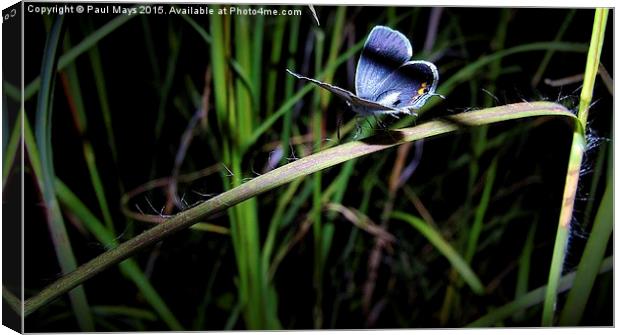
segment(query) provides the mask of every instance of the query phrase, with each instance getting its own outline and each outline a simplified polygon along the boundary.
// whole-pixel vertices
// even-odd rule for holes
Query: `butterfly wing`
[[[409,61],[404,64],[391,73],[380,86],[376,87],[376,94],[370,99],[380,104],[400,110],[412,110],[420,109],[429,97],[435,92],[438,80],[438,72],[436,66],[432,63],[425,61]]]
[[[356,112],[362,115],[366,115],[384,113],[398,113],[397,109],[385,106],[381,104],[365,99],[361,98],[346,90],[324,82],[297,74],[287,69],[287,72],[297,78],[303,80],[310,82],[335,94],[347,102],[348,105]]]
[[[406,62],[412,57],[412,48],[410,42],[403,34],[399,32],[384,26],[377,26],[372,29],[369,35],[362,50],[357,66],[355,80],[355,88],[357,96],[366,99],[371,99],[376,91],[375,88],[382,85],[388,76]]]

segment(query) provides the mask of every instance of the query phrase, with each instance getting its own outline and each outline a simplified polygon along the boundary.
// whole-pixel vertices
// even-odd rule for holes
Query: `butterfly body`
[[[390,28],[382,26],[376,26],[371,31],[366,41],[356,68],[355,81],[355,94],[339,87],[297,74],[287,69],[289,73],[297,78],[311,82],[335,94],[346,101],[353,111],[363,116],[386,114],[394,115],[399,114],[407,114],[412,115],[423,106],[427,99],[434,95],[438,79],[438,72],[435,65],[426,61],[410,61],[412,54],[412,48],[408,39],[401,33]]]

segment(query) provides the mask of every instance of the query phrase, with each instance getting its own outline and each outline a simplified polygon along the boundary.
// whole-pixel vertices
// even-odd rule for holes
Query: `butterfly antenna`
[[[305,79],[305,77],[298,74],[288,69],[286,69],[286,73],[287,72],[291,75],[299,79]]]

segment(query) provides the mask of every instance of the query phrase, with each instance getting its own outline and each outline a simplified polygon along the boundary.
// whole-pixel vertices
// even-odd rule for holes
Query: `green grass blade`
[[[541,79],[543,74],[549,63],[554,53],[554,50],[548,50],[545,54],[535,74],[532,79],[531,83],[533,87],[537,86]],[[570,9],[569,11],[557,32],[554,42],[558,42],[562,39],[567,28],[569,27],[576,12],[576,9]]]
[[[7,97],[9,97],[15,101],[20,101],[22,97],[20,88],[16,86],[5,80],[4,82],[3,80],[3,90]]]
[[[495,325],[503,320],[508,318],[516,312],[541,303],[544,299],[547,286],[543,286],[528,292],[528,293],[513,301],[492,311],[467,325],[467,327],[475,327],[479,328],[484,327],[490,327]],[[564,292],[570,288],[575,278],[575,271],[561,277],[558,287],[558,292]],[[605,273],[609,271],[613,270],[613,257],[608,257],[602,262],[600,267],[597,272],[599,274]]]
[[[74,270],[77,266],[68,235],[55,193],[53,181],[55,176],[53,164],[51,139],[53,95],[54,91],[56,68],[58,60],[56,56],[62,34],[64,17],[60,16],[53,25],[46,43],[41,70],[41,89],[38,96],[36,118],[36,136],[37,146],[41,159],[42,196],[47,210],[47,222],[58,260],[63,273],[67,274]],[[94,324],[83,286],[74,289],[70,294],[71,303],[80,328],[84,331],[94,331]]]
[[[250,134],[254,127],[253,123],[255,116],[253,109],[254,103],[253,92],[255,89],[248,73],[252,71],[252,62],[251,55],[245,49],[246,45],[251,45],[250,32],[249,17],[243,16],[234,21],[235,25],[235,58],[238,69],[237,73],[243,73],[236,81],[235,91],[237,96],[236,101],[238,116],[237,126],[241,134]],[[241,140],[247,139],[247,136],[241,136]]]
[[[556,291],[565,255],[567,239],[569,235],[568,229],[572,215],[582,161],[586,146],[585,129],[587,123],[589,107],[592,99],[592,93],[598,70],[607,19],[608,9],[598,9],[595,12],[592,34],[581,93],[578,115],[580,126],[575,128],[570,154],[560,216],[549,277],[548,284],[548,289],[545,300],[542,319],[542,326],[552,326],[557,299]]]
[[[93,306],[92,308],[94,313],[106,317],[108,316],[113,317],[119,316],[128,317],[134,319],[143,319],[147,321],[156,321],[156,316],[150,311],[142,309],[124,306],[99,306]]]
[[[114,133],[113,129],[111,112],[109,104],[109,100],[106,87],[106,81],[101,61],[101,58],[98,46],[96,45],[90,49],[88,53],[93,72],[94,81],[96,86],[98,99],[101,110],[107,135],[107,140],[115,165],[118,166],[118,158]],[[92,31],[92,29],[89,25],[88,31]]]
[[[322,217],[323,204],[322,197],[323,192],[322,181],[322,172],[318,172],[313,175],[314,188],[313,193],[313,207],[312,211],[313,221],[312,225],[314,242],[314,285],[316,292],[315,307],[313,312],[314,316],[314,326],[317,330],[323,327],[323,285],[326,261],[331,247],[334,230],[333,222],[323,222]],[[324,90],[315,90],[316,97],[313,101],[312,130],[315,148],[321,148],[324,139],[323,130],[323,117],[332,94]],[[344,5],[336,10],[334,22],[331,32],[331,41],[328,53],[327,65],[335,62],[342,44],[342,32],[344,28],[346,9]],[[325,35],[322,30],[317,30],[315,48],[315,71],[320,72],[322,68],[322,63]],[[331,68],[324,72],[325,81],[332,83],[336,68]]]
[[[603,142],[598,149],[597,157],[593,167],[594,169],[592,175],[591,184],[589,190],[587,194],[594,195],[599,194],[600,184],[601,177],[604,176],[605,166],[605,162],[607,155],[607,151],[608,143]],[[585,208],[584,212],[583,221],[584,228],[589,227],[592,223],[592,214],[595,209],[597,203],[593,201],[588,201]]]
[[[567,299],[559,321],[560,326],[577,326],[581,320],[592,290],[596,276],[596,271],[600,266],[604,258],[606,249],[613,230],[613,188],[612,184],[613,179],[612,172],[608,170],[608,175],[606,187],[597,214],[582,257],[577,268],[575,281]]]
[[[220,158],[226,166],[230,166],[235,156],[231,148],[230,138],[236,138],[236,129],[232,127],[231,121],[236,117],[232,104],[232,87],[229,83],[230,72],[227,63],[228,53],[226,47],[230,38],[229,20],[225,17],[215,16],[210,21],[210,34],[212,39],[211,48],[211,63],[213,70],[213,87],[216,119],[218,127],[227,136],[222,136],[221,143],[222,148]],[[238,304],[241,309],[245,307],[249,299],[250,290],[248,280],[248,272],[247,257],[243,230],[238,227],[239,217],[239,211],[235,209],[228,209],[230,220],[230,227],[232,241],[238,273]],[[222,177],[224,187],[228,189],[234,181],[230,178]],[[249,319],[250,328],[253,321]]]
[[[117,239],[103,225],[73,193],[60,180],[56,179],[55,182],[57,195],[62,203],[66,206],[84,223],[86,228],[97,238],[97,240],[108,248],[114,247],[118,245]],[[166,324],[173,330],[183,330],[181,325],[171,312],[157,292],[146,277],[135,261],[130,259],[119,264],[120,269],[124,275],[133,281],[136,286],[142,293],[147,301],[161,317]],[[41,175],[39,155],[31,129],[28,120],[24,118],[24,135],[25,147],[35,176]],[[228,231],[204,224],[201,230],[223,233]],[[40,177],[34,178],[40,181]],[[195,225],[200,227],[201,223]]]
[[[559,282],[566,253],[566,247],[569,234],[569,228],[575,196],[577,188],[577,181],[585,148],[585,142],[583,136],[575,131],[573,138],[569,160],[569,165],[565,184],[565,188],[560,216],[552,257],[543,312],[542,325],[548,327],[553,325],[553,321],[557,297],[557,289]]]
[[[88,50],[106,36],[111,33],[137,15],[120,15],[109,22],[85,38],[70,50],[60,57],[57,66],[57,70],[62,70],[68,65],[74,62],[76,58]],[[23,99],[26,101],[30,99],[39,89],[41,84],[41,77],[37,77],[31,82],[25,86]]]
[[[6,89],[2,89],[0,100],[1,98],[2,100],[2,147],[1,152],[5,154],[9,140],[9,122],[10,124],[9,118],[8,103],[7,98]],[[4,154],[3,159],[7,156]]]
[[[108,249],[116,247],[118,243],[115,237],[95,216],[61,180],[55,179],[56,191],[60,201],[65,206],[76,216],[95,237],[101,243]],[[144,296],[145,299],[161,317],[171,330],[179,331],[184,329],[174,316],[156,290],[133,259],[129,259],[119,264],[122,273],[132,280],[136,286]]]
[[[190,16],[184,14],[180,16],[191,25],[207,44],[212,44],[212,38],[207,31]]]
[[[277,82],[277,78],[280,74],[279,71],[279,67],[276,66],[281,58],[283,46],[284,34],[287,18],[286,16],[280,16],[276,18],[276,25],[272,29],[272,41],[270,59],[270,63],[272,66],[268,72],[267,76],[266,99],[266,111],[268,116],[272,113],[277,95],[276,86]],[[254,143],[253,141],[249,143]]]
[[[332,37],[328,55],[327,64],[333,63],[336,61],[342,42],[342,38],[345,20],[347,6],[339,6],[336,11],[335,16],[335,20],[333,28],[331,32],[331,37]],[[321,108],[325,109],[332,95],[331,93],[326,90],[320,90],[321,98]],[[324,72],[324,81],[329,83],[333,82],[336,68],[332,68]]]
[[[483,222],[489,203],[497,169],[497,160],[493,160],[493,161],[487,172],[487,174],[482,195],[480,202],[476,208],[474,222],[471,228],[465,254],[465,259],[470,265],[476,252],[476,248],[478,245],[478,241],[482,228]]]
[[[479,278],[470,267],[467,262],[434,228],[423,220],[409,214],[402,212],[396,211],[391,214],[392,218],[404,221],[408,223],[424,236],[451,264],[469,286],[473,292],[479,295],[484,294],[484,287]]]
[[[437,92],[444,95],[449,95],[459,84],[466,83],[476,76],[482,68],[502,58],[512,55],[527,52],[542,51],[549,50],[565,52],[576,52],[581,53],[587,51],[587,45],[580,43],[558,42],[549,41],[551,42],[538,42],[521,45],[499,51],[490,55],[481,57],[477,60],[469,64],[450,77],[438,87]],[[425,105],[423,110],[429,109],[442,101],[439,99],[430,99]]]
[[[223,121],[228,119],[227,112],[227,82],[226,75],[227,69],[226,54],[223,49],[224,45],[224,33],[222,30],[222,18],[215,16],[210,22],[211,35],[212,39],[211,48],[211,63],[213,70],[213,83],[214,99],[215,103],[214,108],[217,116],[218,128],[225,132],[231,131],[230,130]],[[231,161],[225,156],[222,159],[226,162]],[[224,154],[227,155],[227,150],[224,148]]]
[[[531,225],[519,260],[517,276],[517,281],[515,291],[515,300],[516,300],[522,297],[527,293],[528,289],[529,273],[530,275],[532,253],[534,249],[534,239],[538,220],[536,218]],[[517,321],[523,318],[524,313],[521,311],[514,315],[513,319]]]
[[[211,58],[214,71],[215,106],[217,122],[223,134],[219,145],[222,149],[221,160],[233,172],[231,176],[221,175],[225,188],[235,187],[243,183],[243,171],[242,167],[244,147],[253,128],[252,95],[251,68],[251,59],[247,53],[242,53],[244,48],[234,48],[232,43],[240,43],[236,46],[244,46],[249,44],[250,35],[248,21],[234,21],[227,17],[212,19],[210,23],[212,40],[211,49]],[[257,199],[250,199],[246,202],[228,209],[231,226],[231,235],[239,274],[238,279],[238,297],[246,327],[252,329],[265,329],[278,328],[279,324],[273,302],[269,300],[269,287],[260,259],[260,238],[257,217]],[[239,76],[234,77],[231,70],[236,65]],[[229,67],[231,57],[236,57],[233,66]]]
[[[260,103],[260,99],[262,92],[262,86],[263,80],[262,76],[263,70],[262,56],[263,50],[265,23],[265,16],[261,15],[255,17],[255,21],[253,25],[252,36],[252,67],[251,78],[254,89],[254,104],[256,105],[256,109],[259,110]],[[299,22],[298,17],[292,17],[293,22]]]
[[[7,178],[15,161],[17,151],[20,146],[21,130],[21,119],[19,116],[15,121],[14,125],[11,130],[9,139],[3,152],[4,155],[3,160],[3,168],[2,172],[3,190],[5,185]]]
[[[30,162],[30,166],[34,175],[34,179],[38,184],[37,186],[41,189],[43,188],[42,181],[41,162],[33,132],[27,117],[26,116],[24,111],[22,109],[21,113],[22,113],[21,117],[25,121],[23,122],[24,128],[23,132],[24,138],[24,149],[27,155]]]
[[[91,144],[86,134],[88,126],[87,114],[82,97],[81,86],[75,65],[69,64],[64,73],[68,81],[68,94],[69,104],[74,115],[74,120],[76,120],[77,130],[83,140],[82,143],[83,153],[91,181],[92,186],[96,196],[107,228],[114,232],[113,222],[105,193],[105,189],[101,180],[96,161],[95,153]],[[65,40],[66,44],[70,43],[68,34]]]
[[[608,187],[605,192],[601,205],[597,214],[591,235],[590,235],[582,258],[579,264],[574,286],[570,293],[566,302],[565,307],[560,320],[560,325],[567,326],[573,326],[578,324],[582,317],[595,280],[595,270],[601,263],[604,256],[607,243],[611,235],[613,228],[613,202],[610,188]]]
[[[17,315],[21,315],[22,307],[21,299],[19,298],[11,292],[3,285],[2,288],[2,295],[3,301],[5,301],[8,305]]]
[[[286,113],[291,111],[291,108],[309,92],[316,87],[311,84],[307,84],[294,95],[283,103],[278,110],[270,114],[254,131],[247,143],[255,143],[262,134],[271,128],[276,121]],[[326,65],[323,70],[317,77],[317,79],[321,80],[327,72],[337,67],[346,61],[362,48],[364,40],[362,40],[345,52],[333,62]],[[291,75],[288,80],[296,80]]]
[[[291,69],[296,67],[296,55],[298,47],[300,23],[300,17],[295,16],[291,18],[291,24],[288,45],[288,51],[287,68]],[[289,112],[284,114],[282,125],[281,137],[280,138],[282,153],[282,157],[279,164],[285,164],[290,154],[290,140],[293,126],[292,113]],[[285,91],[284,100],[286,101],[292,97],[296,82],[292,80],[287,80],[285,83]]]
[[[285,192],[278,198],[278,202],[272,216],[265,241],[262,250],[262,262],[264,267],[268,268],[269,264],[275,244],[276,235],[280,227],[283,223],[282,217],[286,208],[290,208],[289,204],[294,198],[298,189],[303,180],[299,179],[290,183]]]
[[[169,96],[173,83],[176,70],[176,66],[181,47],[181,38],[170,25],[168,34],[169,40],[169,46],[170,52],[167,65],[167,70],[163,82],[159,84],[162,86],[159,94],[158,112],[155,127],[155,138],[159,138],[164,124]]]
[[[315,329],[321,329],[323,319],[322,312],[322,302],[323,296],[322,292],[323,282],[323,261],[324,257],[322,219],[322,205],[321,201],[322,187],[322,170],[311,176],[313,188],[312,193],[312,207],[309,214],[312,225],[313,251],[313,288],[315,292],[315,298],[313,310],[313,324]],[[320,104],[322,94],[321,90],[315,90],[313,96],[311,107],[312,112],[310,119],[313,147],[318,149],[322,147],[323,137],[322,130],[323,109]],[[325,35],[322,30],[315,30],[314,66],[317,72],[321,71],[325,40]],[[328,71],[326,75],[330,75]]]
[[[584,77],[583,86],[581,91],[578,115],[581,122],[584,126],[587,124],[589,108],[592,101],[592,97],[595,81],[597,77],[600,61],[600,57],[603,45],[605,34],[608,12],[608,8],[596,8],[592,33]]]
[[[145,46],[148,56],[152,71],[152,77],[155,82],[161,82],[161,76],[157,54],[155,47],[150,24],[147,15],[141,15],[141,23],[144,35],[143,38]]]
[[[396,130],[391,130],[389,134],[378,134],[372,137],[339,145],[300,159],[278,168],[246,182],[235,188],[223,193],[177,215],[110,250],[83,265],[77,270],[61,278],[24,303],[25,316],[31,313],[55,298],[118,262],[178,231],[186,228],[216,213],[221,212],[239,203],[313,173],[359,157],[391,148],[404,143],[454,132],[465,128],[537,116],[550,116],[570,120],[576,127],[580,126],[573,114],[560,105],[547,102],[533,102],[507,105],[454,115],[424,123],[413,127]]]

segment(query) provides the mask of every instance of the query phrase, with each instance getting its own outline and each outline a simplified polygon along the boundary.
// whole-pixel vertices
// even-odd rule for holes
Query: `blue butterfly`
[[[365,43],[357,65],[355,77],[355,94],[339,87],[297,74],[287,69],[287,72],[297,78],[311,82],[335,94],[341,98],[357,113],[363,116],[371,115],[388,114],[392,115],[403,114],[416,115],[415,110],[419,110],[432,95],[442,96],[435,93],[439,75],[436,67],[432,62],[422,61],[410,61],[412,54],[412,48],[410,42],[402,33],[384,26],[375,26],[370,33]]]

